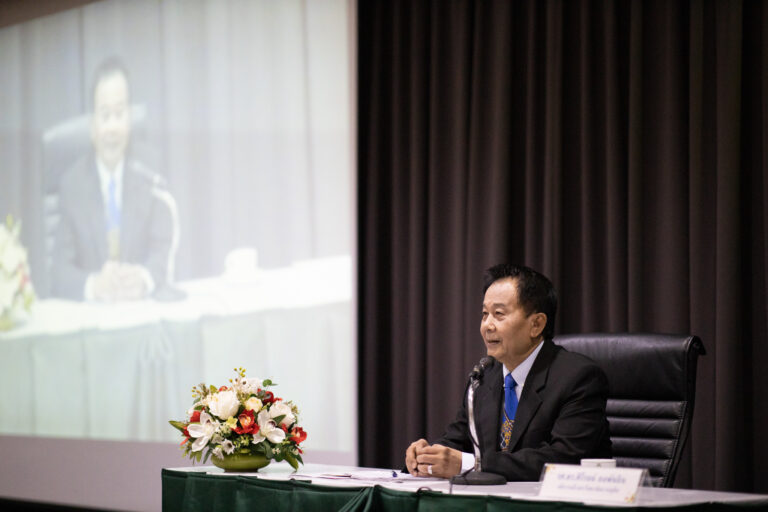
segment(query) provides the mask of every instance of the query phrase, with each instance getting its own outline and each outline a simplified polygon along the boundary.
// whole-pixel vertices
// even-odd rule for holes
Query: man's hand
[[[426,440],[420,439],[409,446],[406,452],[406,465],[410,473],[415,476],[449,478],[461,472],[462,456],[460,451],[437,444],[433,445],[429,445]]]
[[[94,298],[104,302],[116,302],[126,300],[134,300],[144,298],[148,292],[147,286],[142,276],[142,267],[135,265],[113,261],[107,261],[95,278],[94,287]]]
[[[419,450],[430,445],[428,443],[425,439],[420,439],[412,443],[409,446],[406,451],[406,467],[411,474],[418,477],[417,457]]]

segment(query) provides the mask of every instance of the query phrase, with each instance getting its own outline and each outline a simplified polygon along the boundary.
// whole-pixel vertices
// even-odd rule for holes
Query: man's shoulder
[[[158,173],[152,170],[147,164],[140,160],[133,158],[126,159],[124,170],[124,180],[131,183],[135,187],[143,189],[150,190],[156,187],[162,187],[166,180]]]
[[[78,197],[88,188],[83,185],[89,180],[94,180],[98,179],[96,168],[92,156],[84,156],[78,159],[63,172],[60,177],[58,183],[58,191],[59,195],[67,197],[73,195]]]
[[[590,358],[580,353],[570,351],[564,347],[556,344],[552,343],[552,356],[551,367],[570,373],[595,373],[605,375],[604,370],[594,361]]]

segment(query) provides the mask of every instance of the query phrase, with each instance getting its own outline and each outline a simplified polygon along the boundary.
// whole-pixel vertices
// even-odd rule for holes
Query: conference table
[[[354,451],[354,422],[338,422],[328,415],[325,389],[335,389],[334,404],[340,410],[355,410],[354,380],[356,372],[352,310],[353,270],[349,255],[293,263],[285,267],[265,269],[239,275],[224,275],[176,283],[186,293],[182,300],[165,302],[150,299],[113,304],[91,303],[49,299],[37,301],[27,322],[12,330],[0,333],[0,406],[0,434],[116,440],[178,441],[179,433],[167,423],[170,419],[183,420],[192,403],[191,388],[201,382],[218,386],[227,385],[237,366],[246,368],[248,377],[269,378],[276,382],[275,395],[294,401],[300,407],[302,425],[310,435],[306,446],[316,450]]]
[[[212,465],[162,469],[162,505],[164,511],[198,512],[203,511],[267,510],[271,512],[304,510],[343,511],[347,512],[376,510],[401,512],[416,511],[478,511],[491,512],[514,511],[549,512],[600,510],[663,510],[696,511],[743,510],[747,511],[768,510],[768,495],[645,487],[640,490],[636,504],[620,506],[572,501],[557,501],[539,498],[539,482],[510,482],[502,486],[476,486],[450,485],[449,481],[433,478],[417,478],[401,474],[396,470],[308,464],[294,472],[288,463],[274,463],[256,473],[226,473]]]

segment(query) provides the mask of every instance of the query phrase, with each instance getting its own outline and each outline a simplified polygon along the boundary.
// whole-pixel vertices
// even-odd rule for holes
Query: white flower
[[[190,418],[191,420],[192,415],[195,411],[195,408],[200,405],[200,402],[196,402],[191,408],[187,410],[187,420],[188,422]]]
[[[285,438],[285,433],[281,428],[277,427],[276,423],[272,420],[268,411],[262,410],[257,417],[257,422],[259,425],[259,432],[253,436],[253,441],[255,445],[266,439],[273,443],[278,444],[282,442]]]
[[[240,407],[240,403],[237,397],[237,393],[233,390],[227,390],[215,393],[209,403],[209,408],[211,412],[220,419],[225,420],[235,415]]]
[[[0,223],[0,251],[2,251],[5,245],[9,242],[11,238],[11,234],[4,223]]]
[[[15,294],[18,287],[18,280],[14,278],[6,279],[0,273],[0,313],[13,306]]]
[[[192,446],[192,451],[194,452],[202,450],[206,446],[213,435],[215,434],[219,427],[219,423],[214,420],[207,412],[202,411],[200,417],[200,424],[188,424],[187,431],[189,432],[190,436],[196,439]]]
[[[222,446],[216,446],[212,451],[212,455],[217,458],[223,458]]]
[[[270,418],[275,418],[284,414],[284,418],[281,420],[280,424],[288,427],[295,422],[295,417],[293,414],[291,407],[283,403],[279,402],[274,404],[273,404],[269,410],[269,414]]]
[[[221,446],[225,454],[230,454],[234,452],[235,447],[232,441],[230,440],[224,440]]]
[[[246,410],[252,410],[256,412],[260,411],[263,406],[262,401],[256,397],[250,397],[244,404]]]
[[[18,245],[14,243],[6,244],[4,249],[0,254],[0,267],[6,270],[8,273],[15,273],[20,265],[26,262],[26,251]]]
[[[259,388],[263,387],[263,381],[259,379],[255,378],[250,378],[242,377],[238,382],[239,387],[241,391],[247,394],[256,394]]]

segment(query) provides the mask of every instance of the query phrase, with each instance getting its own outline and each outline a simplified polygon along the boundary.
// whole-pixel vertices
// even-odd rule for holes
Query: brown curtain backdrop
[[[561,297],[556,332],[670,332],[699,334],[709,353],[700,359],[695,414],[689,447],[676,482],[677,487],[768,492],[768,400],[767,292],[768,266],[768,1],[468,1],[367,0],[359,2],[359,252],[360,463],[371,466],[400,466],[411,440],[438,437],[459,406],[467,373],[484,352],[479,333],[482,270],[495,262],[510,261],[530,265],[551,277]]]

